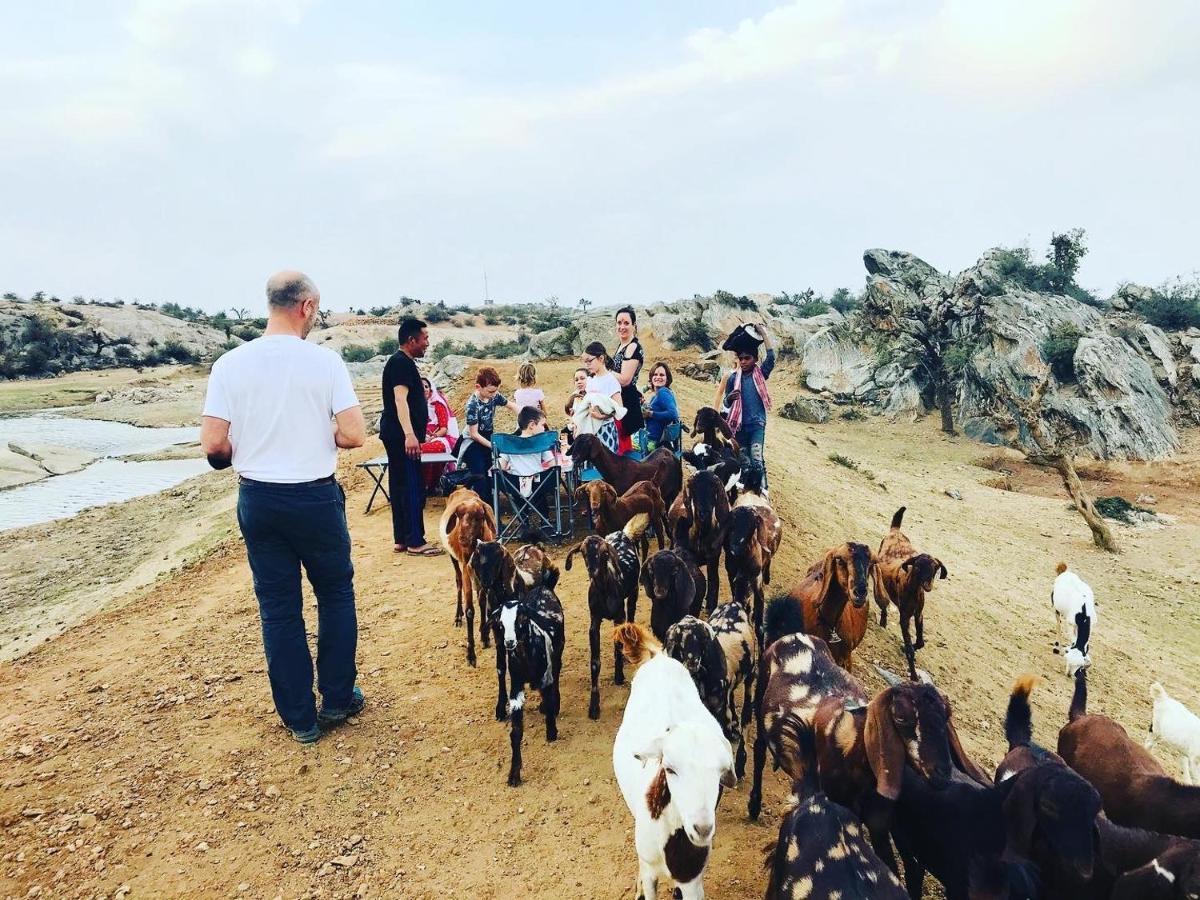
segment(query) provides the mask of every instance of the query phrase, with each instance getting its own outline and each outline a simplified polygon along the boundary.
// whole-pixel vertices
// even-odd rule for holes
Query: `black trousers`
[[[390,435],[383,440],[388,459],[388,479],[392,518],[394,543],[409,547],[419,547],[426,543],[423,518],[426,496],[420,461],[409,458],[405,451],[403,438]]]

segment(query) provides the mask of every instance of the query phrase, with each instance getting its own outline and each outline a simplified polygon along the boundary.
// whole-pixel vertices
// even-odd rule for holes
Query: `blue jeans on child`
[[[766,486],[767,482],[766,469],[764,455],[765,433],[765,425],[747,425],[739,428],[735,435],[743,460],[743,464],[754,463],[762,469],[763,475],[763,485]]]
[[[245,541],[259,607],[268,675],[275,706],[286,727],[303,732],[316,726],[316,705],[313,690],[313,664],[307,641],[301,590],[301,565],[316,595],[318,623],[317,652],[317,686],[327,709],[345,709],[351,706],[356,674],[357,621],[344,492],[332,478],[298,485],[241,480],[237,509],[238,521]]]

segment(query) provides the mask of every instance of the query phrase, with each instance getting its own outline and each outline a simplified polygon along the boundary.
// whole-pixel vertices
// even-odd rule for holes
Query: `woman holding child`
[[[610,369],[611,360],[600,342],[593,342],[584,349],[582,361],[588,374],[585,386],[585,394],[573,402],[573,418],[576,436],[587,433],[595,434],[607,448],[614,452],[618,451],[619,437],[615,423],[628,413],[622,402],[622,390],[619,381]]]

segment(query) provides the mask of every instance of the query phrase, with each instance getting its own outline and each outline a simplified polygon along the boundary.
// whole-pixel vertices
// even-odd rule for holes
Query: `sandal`
[[[441,547],[431,544],[426,544],[421,547],[409,548],[407,551],[408,555],[430,557],[441,555],[445,552]]]
[[[404,544],[395,543],[394,546],[394,553],[406,553],[408,548]]]

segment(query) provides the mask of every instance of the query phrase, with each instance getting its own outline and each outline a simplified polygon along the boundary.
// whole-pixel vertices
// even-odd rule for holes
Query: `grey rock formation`
[[[872,375],[877,367],[875,360],[863,346],[856,342],[845,332],[832,326],[820,330],[806,341],[801,354],[806,386],[813,391],[829,391],[836,396],[848,397],[863,396],[868,385],[872,383]]]
[[[583,344],[580,340],[579,329],[572,327],[561,327],[548,330],[531,336],[527,354],[528,358],[535,361],[548,359],[569,357],[577,355],[582,351]]]
[[[784,418],[811,424],[822,424],[828,422],[830,418],[830,410],[828,405],[825,401],[817,399],[800,397],[785,404],[781,409],[779,414]]]
[[[465,356],[451,354],[444,357],[428,370],[428,376],[434,384],[443,389],[450,384],[457,381],[464,376],[471,367],[475,365],[475,361]]]

